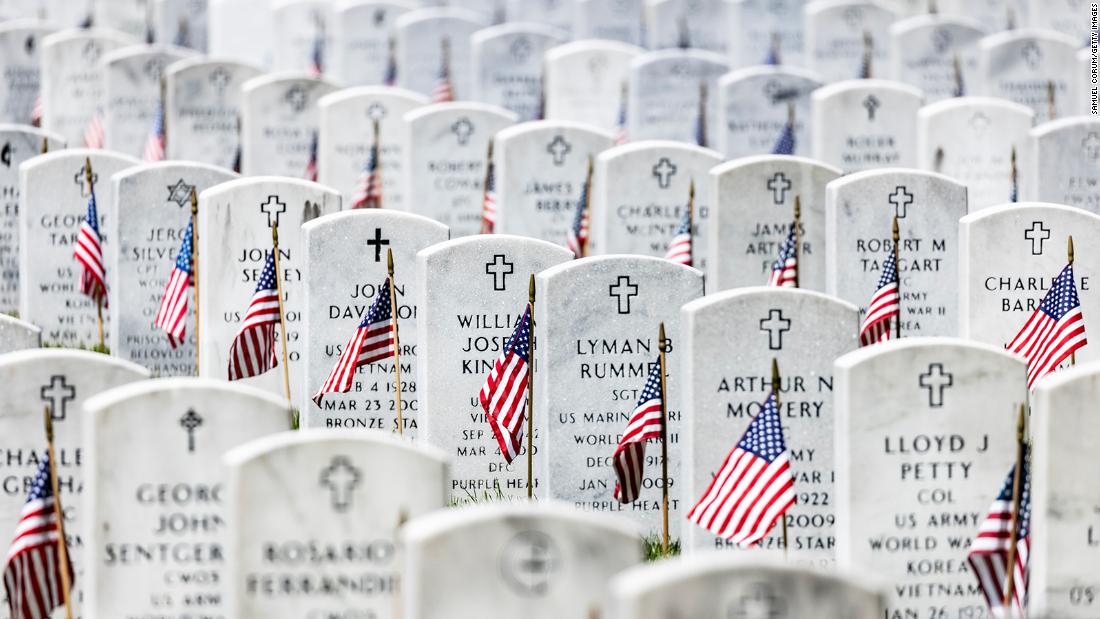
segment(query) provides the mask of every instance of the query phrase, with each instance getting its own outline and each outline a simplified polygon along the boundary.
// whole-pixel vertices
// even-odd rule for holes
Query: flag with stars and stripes
[[[239,143],[235,150],[233,161],[231,165],[231,170],[239,174],[241,172],[242,156],[242,147]]]
[[[480,230],[482,234],[491,234],[494,232],[497,219],[497,207],[498,209],[495,175],[494,159],[490,158],[487,163],[487,171],[484,188]]]
[[[228,375],[230,380],[238,380],[261,375],[277,366],[275,328],[280,321],[280,312],[274,263],[274,253],[269,250],[264,268],[258,281],[257,286],[239,330],[232,343],[229,355]]]
[[[324,70],[324,54],[325,50],[324,33],[319,27],[314,36],[311,46],[309,73],[311,77],[318,78],[322,77]]]
[[[388,86],[396,86],[397,82],[397,75],[398,71],[393,41],[391,41],[383,78],[383,85]]]
[[[794,128],[793,124],[788,120],[785,124],[771,154],[776,155],[793,155],[796,147],[796,142]]]
[[[889,340],[893,335],[892,320],[900,320],[900,305],[899,278],[894,250],[890,251],[882,266],[882,271],[877,288],[869,304],[860,328],[860,341],[862,347]]]
[[[41,94],[36,96],[33,106],[30,121],[31,126],[36,127],[41,127],[43,115],[43,102]]]
[[[865,50],[862,56],[860,68],[858,76],[861,79],[872,79],[872,64],[873,60],[870,50]]]
[[[144,147],[143,160],[147,162],[155,162],[164,160],[166,155],[165,111],[162,103],[158,103],[155,112],[153,126],[147,139]]]
[[[1055,370],[1061,362],[1068,358],[1077,350],[1087,344],[1084,321],[1074,279],[1073,264],[1068,264],[1057,277],[1040,304],[1011,342],[1006,345],[1007,349],[1024,357],[1028,366],[1028,388],[1031,389],[1038,380]]]
[[[80,289],[81,293],[90,297],[98,303],[105,303],[107,298],[104,255],[102,247],[95,193],[93,188],[88,202],[86,215],[80,227],[73,255],[75,260],[81,265]]]
[[[315,130],[312,134],[308,161],[304,173],[304,179],[315,182],[318,180],[318,132]]]
[[[614,141],[614,145],[621,145],[627,143],[628,139],[627,118],[627,93],[624,86],[621,93],[615,131]]]
[[[381,181],[379,173],[379,150],[377,142],[371,144],[367,163],[361,171],[357,184],[356,190],[352,198],[352,209],[369,208],[381,208]]]
[[[695,140],[697,145],[703,147],[707,147],[707,104],[705,92],[705,87],[700,89],[700,94],[695,126]]]
[[[439,72],[437,76],[437,80],[431,95],[431,103],[443,103],[455,101],[455,95],[451,78],[451,72],[449,64],[449,54],[445,53],[442,58]]]
[[[585,256],[589,233],[589,210],[588,206],[590,178],[582,186],[582,192],[575,209],[571,225],[567,233],[566,245],[574,254],[577,259]]]
[[[684,213],[671,241],[665,255],[665,259],[687,266],[693,266],[693,245],[691,225],[692,221],[690,208],[686,208]]]
[[[686,516],[689,520],[718,536],[746,548],[753,546],[763,538],[777,521],[795,501],[792,475],[775,395],[771,394],[763,404],[761,411],[753,420],[738,443],[729,454],[702,497]]]
[[[617,483],[613,495],[616,500],[624,504],[632,503],[639,498],[643,480],[646,443],[650,440],[661,440],[663,436],[662,406],[663,396],[661,385],[661,364],[659,359],[651,365],[648,378],[626,428],[614,453],[613,465],[617,478]]]
[[[776,66],[781,65],[781,57],[778,36],[773,33],[763,65]]]
[[[1015,152],[1014,150],[1011,164],[1010,181],[1010,191],[1009,202],[1014,203],[1018,202],[1018,175],[1015,157]]]
[[[774,287],[796,287],[797,276],[796,223],[792,223],[787,237],[781,245],[778,257],[773,264],[771,274],[767,285]]]
[[[103,116],[102,111],[97,109],[93,114],[84,133],[84,144],[86,148],[95,149],[103,149],[105,146],[105,131],[103,123]]]
[[[188,225],[172,271],[169,278],[154,324],[166,332],[170,345],[174,348],[185,338],[187,312],[190,294],[188,288],[192,285],[193,249],[193,219]]]
[[[526,308],[523,316],[519,318],[504,350],[496,361],[479,394],[479,400],[498,443],[502,455],[507,463],[511,463],[517,456],[522,448],[528,396],[529,364],[532,331],[530,306]]]
[[[320,407],[324,395],[328,393],[348,393],[351,389],[356,370],[360,367],[393,357],[396,353],[393,315],[390,294],[391,281],[388,277],[378,288],[376,295],[366,315],[360,323],[355,333],[344,347],[340,356],[323,385],[313,397],[314,402]]]
[[[11,619],[47,619],[54,609],[64,604],[62,568],[67,571],[70,585],[75,581],[71,563],[63,566],[59,548],[63,533],[58,526],[58,503],[53,493],[49,457],[47,453],[40,462],[25,503],[8,553],[4,573],[4,581]]]
[[[1025,617],[1029,580],[1029,557],[1031,513],[1030,492],[1029,450],[1025,446],[1023,464],[1020,476],[1020,503],[1016,523],[1016,530],[1012,532],[1014,500],[1015,466],[1010,471],[969,549],[968,560],[994,617]],[[1013,612],[1007,614],[1004,605],[1008,576],[1009,551],[1014,544],[1016,548],[1011,569],[1013,581],[1011,607]]]

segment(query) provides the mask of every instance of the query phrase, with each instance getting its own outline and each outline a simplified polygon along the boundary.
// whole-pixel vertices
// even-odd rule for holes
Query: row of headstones
[[[648,462],[643,501],[623,507],[611,501],[608,474],[590,470],[561,479],[566,466],[602,468],[622,424],[620,412],[581,412],[577,402],[608,389],[632,398],[640,381],[606,379],[557,402],[544,427],[578,445],[538,460],[538,499],[562,499],[586,511],[617,512],[634,520],[517,507],[421,515],[449,504],[510,502],[515,492],[469,489],[463,451],[410,444],[373,432],[310,429],[291,434],[288,403],[253,389],[202,379],[143,380],[150,374],[138,365],[89,352],[45,350],[0,355],[0,377],[10,387],[0,409],[8,473],[0,518],[13,529],[42,450],[42,411],[48,406],[55,423],[60,485],[84,603],[95,617],[236,603],[235,617],[290,617],[306,608],[332,610],[366,605],[383,617],[392,615],[395,592],[404,590],[408,618],[454,616],[455,603],[472,612],[495,599],[504,608],[520,608],[541,597],[554,604],[530,608],[541,617],[604,600],[606,578],[640,559],[639,535],[658,528],[659,462]],[[688,553],[726,548],[724,541],[692,526],[680,527],[682,515],[702,490],[770,387],[758,357],[778,355],[782,369],[781,408],[799,501],[786,516],[791,537],[785,554],[778,526],[755,553],[800,563],[876,574],[886,593],[886,611],[871,616],[900,616],[934,609],[936,616],[984,616],[984,601],[966,565],[966,551],[1014,460],[1016,409],[1027,400],[1024,362],[994,347],[957,340],[916,338],[856,351],[852,332],[832,325],[856,322],[855,307],[808,292],[785,290],[761,305],[762,292],[728,293],[725,306],[697,301],[683,315],[693,339],[673,344],[687,370],[668,387],[679,391],[685,382],[704,387],[670,411],[672,530]],[[1090,364],[1045,378],[1033,393],[1031,616],[1087,619],[1096,615],[1096,563],[1100,558],[1100,496],[1092,482],[1100,470],[1094,447],[1100,436],[1088,417],[1100,383],[1100,364]],[[744,335],[756,326],[740,316],[778,305],[809,317],[789,332],[798,345],[765,354]],[[541,355],[537,377],[541,384],[578,365],[555,372],[554,360]],[[578,483],[585,496],[554,496],[553,483]],[[733,319],[701,326],[697,318],[718,311]],[[610,418],[587,430],[580,427],[580,415]],[[609,440],[598,450],[580,447],[584,437]],[[446,582],[463,591],[462,601],[448,599]],[[395,533],[411,517],[401,546]],[[577,415],[575,428],[554,417]],[[865,616],[791,613],[771,616]],[[707,597],[678,596],[702,604]]]

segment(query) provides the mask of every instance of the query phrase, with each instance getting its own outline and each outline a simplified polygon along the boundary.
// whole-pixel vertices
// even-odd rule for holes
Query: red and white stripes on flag
[[[495,225],[497,221],[497,195],[495,187],[495,169],[493,160],[491,156],[487,163],[488,168],[486,176],[483,199],[482,212],[481,233],[486,234],[492,234],[495,230]]]
[[[479,394],[479,400],[506,462],[511,463],[521,450],[528,396],[529,364],[531,333],[531,309],[529,305],[518,321],[508,342],[487,378]]]
[[[669,260],[678,264],[689,266],[693,266],[693,246],[691,212],[690,204],[686,209],[666,252],[665,259]]]
[[[356,369],[362,366],[380,361],[394,356],[396,351],[395,344],[393,313],[390,299],[391,289],[391,281],[388,277],[378,288],[374,301],[349,342],[344,347],[342,353],[325,382],[313,397],[316,406],[321,406],[325,394],[334,392],[347,393],[351,389]]]
[[[239,331],[232,343],[229,355],[228,377],[231,381],[260,375],[276,367],[277,361],[275,346],[275,327],[280,321],[280,311],[274,263],[274,253],[269,251],[265,265]]]
[[[764,403],[761,411],[749,425],[744,435],[727,457],[705,493],[687,515],[688,519],[718,536],[733,542],[744,548],[752,547],[763,538],[777,521],[795,501],[793,480],[776,401],[773,393]]]
[[[362,170],[358,179],[356,190],[352,197],[352,209],[371,208],[380,208],[382,199],[378,160],[379,150],[377,143],[371,146],[367,163]]]
[[[166,138],[164,108],[162,104],[158,103],[154,118],[154,122],[144,147],[143,156],[143,161],[148,162],[156,162],[164,160],[166,156]]]
[[[1016,532],[1012,531],[1012,515],[1014,497],[1015,467],[1010,471],[970,547],[968,554],[969,563],[994,617],[1025,617],[1029,582],[1030,530],[1031,519],[1029,449],[1025,447],[1020,479],[1020,502],[1016,520]],[[1016,547],[1013,560],[1013,572],[1012,613],[1005,613],[1004,602],[1008,578],[1008,566],[1010,549],[1014,543]]]
[[[861,346],[866,346],[889,340],[893,335],[893,325],[892,320],[900,320],[900,302],[899,279],[895,254],[891,250],[884,261],[878,286],[869,304],[860,329],[860,338]]]
[[[774,287],[797,287],[797,271],[796,230],[797,222],[793,222],[790,230],[780,249],[779,255],[773,265],[767,286]]]
[[[1078,295],[1076,289],[1072,264],[1068,264],[1058,276],[1040,304],[1006,348],[1024,357],[1028,365],[1028,388],[1031,389],[1038,380],[1057,369],[1058,365],[1080,348],[1088,344]]]
[[[663,396],[661,385],[662,365],[659,358],[651,367],[647,381],[632,414],[627,427],[620,440],[613,458],[613,465],[617,478],[617,483],[613,495],[620,503],[627,504],[636,501],[639,497],[642,485],[645,467],[645,451],[647,440],[661,440],[663,436],[662,404]]]
[[[84,136],[84,143],[85,147],[93,149],[101,149],[105,148],[105,131],[103,123],[102,111],[96,110],[93,114],[85,131]]]
[[[81,225],[74,250],[74,259],[81,265],[80,288],[81,293],[90,297],[98,303],[105,303],[107,299],[107,290],[105,280],[104,258],[101,240],[95,194],[93,189],[88,203],[86,216]]]
[[[175,349],[184,338],[186,331],[186,320],[190,293],[189,289],[192,283],[193,243],[193,219],[189,223],[165,290],[154,324],[166,332],[170,345]]]

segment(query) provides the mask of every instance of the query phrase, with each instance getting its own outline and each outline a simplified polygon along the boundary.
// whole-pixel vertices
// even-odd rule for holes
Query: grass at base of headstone
[[[494,490],[486,490],[481,493],[472,493],[468,490],[464,490],[466,498],[456,497],[450,498],[449,507],[463,507],[472,505],[502,502],[518,502],[525,499],[505,495],[498,481],[494,479]]]
[[[111,354],[109,346],[96,344],[91,346],[88,346],[82,343],[75,346],[70,346],[53,343],[43,343],[41,348],[68,349],[72,349],[89,351],[109,355]]]
[[[300,430],[300,417],[301,413],[299,408],[292,408],[290,412],[291,418],[291,422],[292,430]]]
[[[658,534],[651,534],[643,538],[643,542],[645,547],[645,561],[650,562],[657,561],[665,558],[663,554],[663,548],[662,537]],[[681,555],[681,542],[677,539],[672,539],[669,545],[669,558]]]
[[[12,317],[13,318],[19,319],[20,317],[19,312],[15,310],[8,312],[4,312],[4,315],[5,314]]]

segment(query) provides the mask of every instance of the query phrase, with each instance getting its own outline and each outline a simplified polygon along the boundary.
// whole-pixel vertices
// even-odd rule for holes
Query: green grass
[[[657,534],[651,534],[643,538],[643,543],[645,547],[645,559],[648,563],[663,559],[662,537]],[[669,546],[669,558],[679,556],[681,552],[681,544],[679,539],[671,539]]]
[[[499,480],[494,480],[494,490],[485,490],[480,493],[472,493],[468,490],[464,490],[466,498],[452,498],[449,503],[449,507],[463,507],[472,505],[493,503],[518,501],[518,499],[505,494],[499,484]]]
[[[103,354],[110,355],[110,349],[107,345],[100,346],[98,343],[89,347],[83,343],[73,346],[44,342],[41,348],[58,349],[69,349],[89,351]]]

